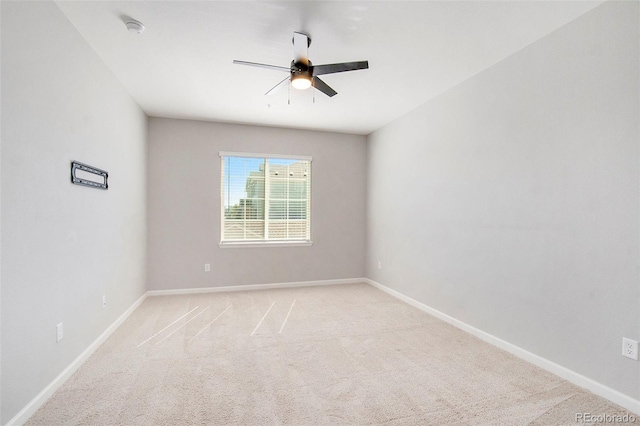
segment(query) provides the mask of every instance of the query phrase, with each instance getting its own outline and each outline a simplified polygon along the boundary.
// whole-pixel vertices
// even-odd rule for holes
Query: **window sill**
[[[283,247],[301,247],[310,246],[313,244],[312,241],[271,241],[259,242],[254,241],[250,242],[222,242],[219,244],[220,248],[260,248]]]

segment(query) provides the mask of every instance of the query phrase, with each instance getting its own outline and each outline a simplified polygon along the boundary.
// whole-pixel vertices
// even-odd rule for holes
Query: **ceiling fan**
[[[368,61],[361,61],[319,65],[314,66],[308,58],[308,48],[312,41],[306,33],[294,32],[293,37],[294,57],[289,68],[285,67],[244,61],[234,60],[234,64],[253,66],[288,72],[289,75],[264,94],[271,95],[290,83],[296,89],[303,90],[313,86],[315,88],[330,97],[332,97],[338,93],[317,76],[328,74],[364,69],[368,69]]]

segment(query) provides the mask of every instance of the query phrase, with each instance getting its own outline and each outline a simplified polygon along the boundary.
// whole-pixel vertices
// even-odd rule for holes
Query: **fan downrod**
[[[312,40],[311,41],[311,37],[308,34],[304,33],[299,33],[306,35],[307,39],[307,48],[309,48]],[[295,38],[292,38],[292,44],[296,45],[295,44]]]

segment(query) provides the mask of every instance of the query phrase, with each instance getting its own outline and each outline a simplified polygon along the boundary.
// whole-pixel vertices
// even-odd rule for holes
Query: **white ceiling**
[[[375,1],[287,1],[55,1],[63,12],[147,114],[153,116],[234,122],[368,134],[553,31],[598,5],[603,1],[505,1]],[[371,69],[323,76],[323,80],[339,93],[331,99],[316,91],[314,104],[311,91],[291,91],[291,105],[287,103],[288,89],[270,97],[263,94],[287,75],[277,71],[231,64],[234,59],[289,67],[293,55],[291,39],[294,31],[306,32],[312,39],[308,57],[316,64],[368,60]],[[146,30],[141,34],[129,33],[122,22],[126,15],[144,23]]]

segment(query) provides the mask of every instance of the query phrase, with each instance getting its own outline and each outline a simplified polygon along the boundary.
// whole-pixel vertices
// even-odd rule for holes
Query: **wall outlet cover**
[[[63,338],[63,323],[61,322],[56,325],[56,342],[58,342],[62,340]]]
[[[622,355],[629,358],[638,361],[638,341],[626,338],[623,338]]]

